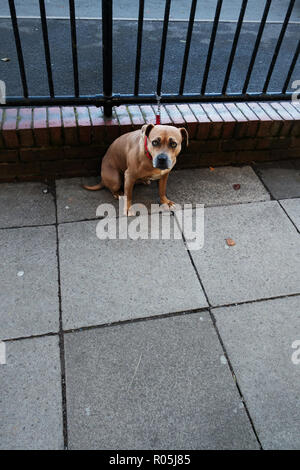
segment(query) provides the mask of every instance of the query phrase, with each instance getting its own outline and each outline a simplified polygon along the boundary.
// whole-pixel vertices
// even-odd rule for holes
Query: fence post
[[[102,0],[102,42],[103,64],[103,93],[105,100],[104,109],[104,113],[106,117],[110,117],[112,114],[112,16],[113,6],[112,8],[113,0]]]

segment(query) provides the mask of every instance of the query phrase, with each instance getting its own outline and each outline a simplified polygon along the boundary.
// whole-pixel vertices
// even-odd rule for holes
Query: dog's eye
[[[173,148],[175,148],[177,145],[177,143],[173,141],[170,142],[170,147]]]
[[[158,146],[159,145],[159,141],[157,140],[153,140],[152,143],[153,146]]]

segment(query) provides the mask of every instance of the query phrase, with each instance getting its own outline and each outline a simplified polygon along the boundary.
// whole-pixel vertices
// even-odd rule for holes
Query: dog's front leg
[[[131,215],[130,212],[130,208],[132,204],[132,198],[133,188],[136,181],[136,179],[127,169],[124,174],[124,196],[126,196],[126,203],[124,209],[124,215]]]
[[[167,182],[169,174],[167,173],[160,178],[159,183],[159,192],[160,200],[161,204],[166,204],[170,207],[174,206],[175,204],[175,203],[167,198],[166,193]]]

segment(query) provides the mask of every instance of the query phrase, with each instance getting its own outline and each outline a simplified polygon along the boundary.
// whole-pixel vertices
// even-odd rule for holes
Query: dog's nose
[[[165,169],[167,168],[168,156],[165,154],[159,154],[157,157],[157,164],[158,168]]]

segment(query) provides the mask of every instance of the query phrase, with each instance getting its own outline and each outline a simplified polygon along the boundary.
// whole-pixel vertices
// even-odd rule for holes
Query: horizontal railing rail
[[[184,93],[187,72],[197,4],[197,0],[192,0],[189,16],[178,93],[164,93],[162,86],[163,82],[166,48],[170,18],[171,0],[166,0],[165,4],[156,88],[156,93],[144,94],[140,92],[140,83],[144,19],[144,0],[139,1],[133,93],[118,93],[118,90],[113,90],[113,0],[102,0],[102,31],[102,58],[103,92],[95,95],[80,95],[78,56],[77,23],[74,0],[69,0],[70,25],[73,77],[74,87],[73,94],[60,96],[55,93],[45,4],[45,0],[39,0],[40,14],[47,77],[49,92],[49,96],[30,96],[28,88],[27,75],[14,0],[8,0],[23,92],[23,96],[7,96],[5,106],[23,106],[32,105],[41,106],[78,104],[104,106],[105,116],[111,116],[113,106],[124,104],[143,103],[154,103],[159,95],[162,103],[177,102],[241,101],[280,100],[291,99],[292,92],[287,91],[299,57],[300,47],[300,41],[296,42],[295,51],[281,88],[276,92],[268,92],[269,85],[274,72],[278,57],[295,4],[295,0],[290,0],[287,10],[284,17],[270,64],[265,77],[262,77],[262,89],[255,92],[248,92],[249,85],[261,43],[272,0],[265,0],[264,8],[253,49],[249,55],[250,59],[242,89],[240,93],[228,93],[228,84],[231,76],[233,64],[235,59],[246,10],[249,0],[241,0],[241,7],[235,30],[228,61],[224,65],[224,73],[223,82],[220,89],[213,93],[207,93],[212,60],[224,0],[217,0],[215,14],[212,25],[207,54],[204,65],[202,81],[199,86],[199,93]],[[101,9],[99,0],[99,13]]]

